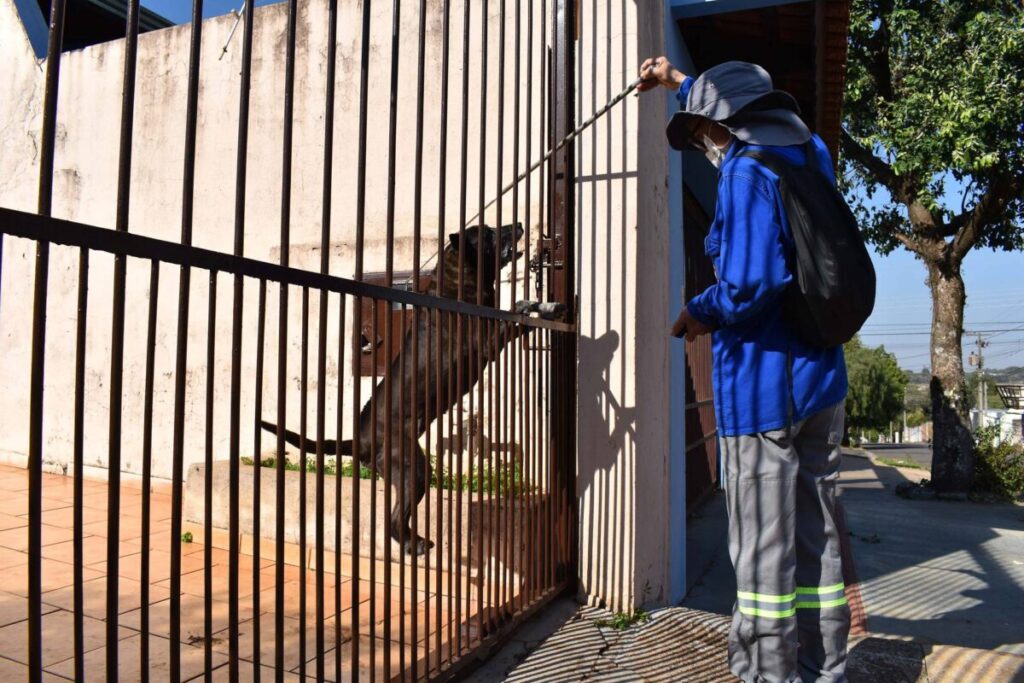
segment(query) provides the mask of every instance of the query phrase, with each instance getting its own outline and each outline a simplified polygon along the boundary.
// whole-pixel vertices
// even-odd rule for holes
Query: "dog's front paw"
[[[538,303],[528,300],[518,300],[515,305],[515,310],[518,314],[527,315],[534,311]]]
[[[521,300],[516,303],[515,310],[522,315],[528,315],[532,313],[537,313],[542,319],[551,320],[563,318],[566,310],[565,304],[557,302],[539,302],[527,300]]]
[[[405,544],[405,550],[408,555],[420,556],[425,554],[434,547],[434,543],[427,539],[421,537],[411,541],[407,540]]]
[[[538,305],[537,311],[542,319],[553,320],[564,317],[567,308],[565,304],[558,302],[546,302]]]

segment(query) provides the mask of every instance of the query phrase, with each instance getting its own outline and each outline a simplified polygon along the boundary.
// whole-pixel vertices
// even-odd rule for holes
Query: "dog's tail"
[[[332,439],[322,441],[323,453],[326,455],[352,455],[352,440],[345,440],[340,442]],[[319,445],[315,439],[303,438],[300,434],[286,429],[282,429],[285,441],[290,444],[298,448],[302,447],[304,441],[307,452],[316,452]],[[279,428],[272,423],[262,420],[261,423],[262,428],[275,434],[279,434]]]

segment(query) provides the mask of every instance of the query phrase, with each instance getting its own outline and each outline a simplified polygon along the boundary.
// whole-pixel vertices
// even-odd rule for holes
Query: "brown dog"
[[[378,471],[383,472],[385,459],[389,457],[395,486],[404,486],[404,493],[393,506],[390,522],[390,533],[393,539],[404,542],[406,553],[423,554],[434,545],[414,532],[409,525],[412,509],[424,497],[430,477],[430,464],[418,441],[430,423],[460,401],[478,381],[481,370],[475,360],[481,352],[486,366],[511,338],[501,340],[495,349],[493,342],[480,348],[477,335],[462,333],[460,341],[453,326],[440,323],[441,315],[427,311],[419,314],[416,335],[410,329],[406,334],[400,356],[393,361],[389,378],[382,379],[362,409],[359,420],[360,440],[358,453],[354,452],[352,440],[326,440],[322,445],[324,454],[356,455],[361,463],[368,463],[375,455]],[[477,282],[481,285],[480,305],[494,306],[497,274],[496,254],[502,269],[522,254],[515,247],[524,232],[521,224],[503,226],[499,229],[474,227],[464,230],[464,240],[458,233],[451,235],[427,292],[454,299],[458,297],[460,251],[464,265],[462,281],[463,301],[476,302]],[[560,305],[519,302],[516,309],[522,313],[539,312],[547,318],[561,313]],[[303,440],[297,433],[285,430],[285,441],[298,447]],[[392,431],[386,452],[386,419],[390,416]],[[305,439],[306,446],[312,453],[318,445],[314,439]],[[276,434],[278,427],[263,420],[262,427]],[[462,366],[462,383],[457,387],[457,369]],[[442,290],[438,291],[438,272],[443,272]],[[408,401],[416,387],[414,410]],[[418,362],[412,363],[414,338]],[[407,398],[404,408],[399,401],[403,394]],[[482,250],[482,264],[477,262],[478,253]],[[389,380],[391,401],[386,400]],[[441,364],[437,366],[438,344]]]

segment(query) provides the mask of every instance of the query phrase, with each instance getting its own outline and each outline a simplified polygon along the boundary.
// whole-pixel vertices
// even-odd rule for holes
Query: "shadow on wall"
[[[635,441],[634,423],[637,417],[637,408],[621,406],[608,384],[611,366],[620,344],[619,332],[611,330],[597,338],[581,336],[579,340],[580,369],[578,387],[578,424],[581,431],[591,434],[595,440],[606,434],[606,442],[579,455],[578,490],[589,499],[581,512],[586,536],[582,545],[588,554],[581,559],[582,581],[586,593],[606,596],[615,592],[610,582],[627,575],[625,564],[629,555],[624,546],[622,534],[624,515],[628,514],[628,478],[622,468],[614,467]]]

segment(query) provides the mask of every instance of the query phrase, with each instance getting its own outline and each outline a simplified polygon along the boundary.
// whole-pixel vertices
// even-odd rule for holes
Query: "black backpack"
[[[812,142],[805,146],[806,162],[801,166],[791,164],[770,154],[756,151],[742,151],[737,155],[755,158],[779,177],[779,187],[795,246],[795,277],[784,297],[784,314],[789,325],[802,340],[814,346],[828,348],[843,344],[854,336],[872,312],[876,287],[875,271],[854,215],[840,193],[814,163],[816,157]]]

